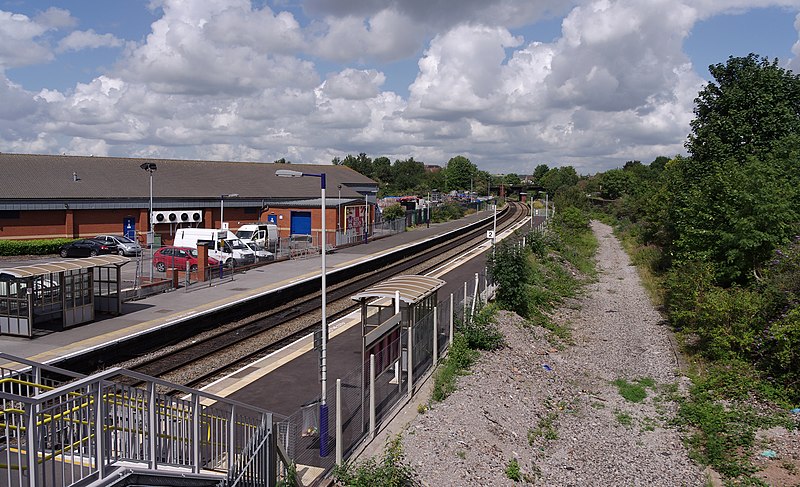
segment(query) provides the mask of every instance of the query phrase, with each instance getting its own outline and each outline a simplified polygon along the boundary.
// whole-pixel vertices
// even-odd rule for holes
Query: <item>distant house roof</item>
[[[0,202],[35,200],[95,199],[110,200],[150,198],[150,176],[140,166],[145,163],[155,163],[157,168],[153,175],[153,196],[160,199],[195,199],[218,198],[224,194],[238,194],[241,199],[260,199],[266,198],[280,200],[309,199],[320,197],[320,179],[312,177],[286,179],[275,175],[276,169],[289,169],[310,173],[326,173],[327,195],[351,199],[362,197],[364,191],[374,190],[377,186],[376,182],[343,165],[322,165],[231,162],[54,155],[10,154],[1,153],[0,161],[3,177],[0,186]]]

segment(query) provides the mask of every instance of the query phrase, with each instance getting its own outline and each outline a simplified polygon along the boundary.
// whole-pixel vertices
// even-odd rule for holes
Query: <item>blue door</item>
[[[123,235],[133,240],[136,240],[135,218],[131,216],[123,218]]]
[[[291,234],[300,234],[311,235],[311,212],[295,211],[291,211]]]

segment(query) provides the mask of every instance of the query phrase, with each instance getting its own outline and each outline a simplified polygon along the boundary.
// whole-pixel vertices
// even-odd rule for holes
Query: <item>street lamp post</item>
[[[224,226],[224,198],[227,197],[237,197],[240,195],[237,193],[232,193],[230,194],[223,194],[220,196],[221,200],[220,202],[221,204],[220,228],[221,230]]]
[[[307,176],[320,178],[321,198],[321,223],[322,231],[321,254],[321,326],[322,330],[320,366],[321,384],[320,417],[320,456],[325,457],[329,453],[327,440],[328,434],[327,376],[327,350],[328,332],[326,308],[326,204],[325,196],[326,188],[326,174],[304,173],[300,171],[280,169],[275,172],[278,177],[302,177]]]
[[[140,165],[141,168],[149,173],[150,194],[149,199],[149,230],[147,238],[147,244],[149,244],[150,254],[150,280],[152,283],[153,277],[153,267],[152,263],[153,257],[154,233],[153,204],[153,174],[157,169],[157,163],[147,162]]]

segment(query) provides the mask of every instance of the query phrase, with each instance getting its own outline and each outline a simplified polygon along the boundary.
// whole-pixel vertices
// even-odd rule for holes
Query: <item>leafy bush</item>
[[[383,208],[382,213],[383,219],[387,221],[398,219],[404,217],[406,213],[406,208],[399,204],[394,204]]]
[[[462,333],[456,332],[446,358],[441,367],[437,369],[434,375],[434,383],[432,393],[432,399],[435,401],[441,401],[455,391],[455,379],[471,366],[477,358],[478,352],[470,348],[467,340]]]
[[[415,474],[413,468],[405,462],[405,456],[402,450],[401,440],[398,436],[388,439],[382,459],[371,458],[359,464],[345,464],[334,467],[333,474],[335,480],[342,485],[356,487],[370,487],[379,485],[389,487],[400,487],[416,485],[414,480]]]
[[[527,289],[526,285],[530,282],[530,271],[525,256],[525,251],[516,246],[502,242],[495,247],[494,253],[489,260],[488,271],[494,282],[499,286],[496,297],[498,305],[503,309],[513,311],[524,318],[529,316]]]
[[[558,226],[562,229],[569,231],[576,231],[585,230],[589,228],[590,219],[587,213],[573,206],[569,206],[557,213],[555,219]]]
[[[34,255],[41,255],[58,254],[61,246],[76,240],[72,238],[59,238],[57,239],[16,240],[0,240],[0,255],[5,256]]]
[[[464,217],[466,209],[456,202],[446,202],[434,208],[431,214],[431,221],[435,223],[458,219]]]
[[[495,326],[495,317],[497,309],[494,305],[482,306],[474,318],[461,326],[459,330],[463,335],[466,340],[468,347],[474,350],[484,350],[489,351],[501,348],[504,344],[504,338],[502,334]]]

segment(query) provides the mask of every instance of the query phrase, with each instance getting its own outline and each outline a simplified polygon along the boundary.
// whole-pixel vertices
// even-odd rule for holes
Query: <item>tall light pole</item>
[[[220,229],[224,228],[224,198],[227,197],[237,197],[240,195],[237,193],[233,193],[229,194],[222,194],[220,198],[221,198],[221,215],[220,219],[221,219]]]
[[[326,203],[325,195],[326,189],[326,173],[315,174],[292,170],[280,169],[275,172],[278,177],[302,177],[307,176],[320,178],[321,196],[321,225],[322,229],[321,258],[321,331],[322,336],[320,364],[321,386],[320,415],[320,456],[325,457],[329,453],[327,440],[328,434],[327,376],[327,350],[328,332],[326,308]],[[341,441],[338,437],[335,441]]]
[[[150,229],[146,240],[150,250],[150,280],[152,283],[153,277],[153,267],[152,263],[153,257],[154,233],[153,202],[153,174],[157,169],[156,163],[148,162],[140,164],[141,168],[149,173],[150,192],[149,203],[149,227]]]

